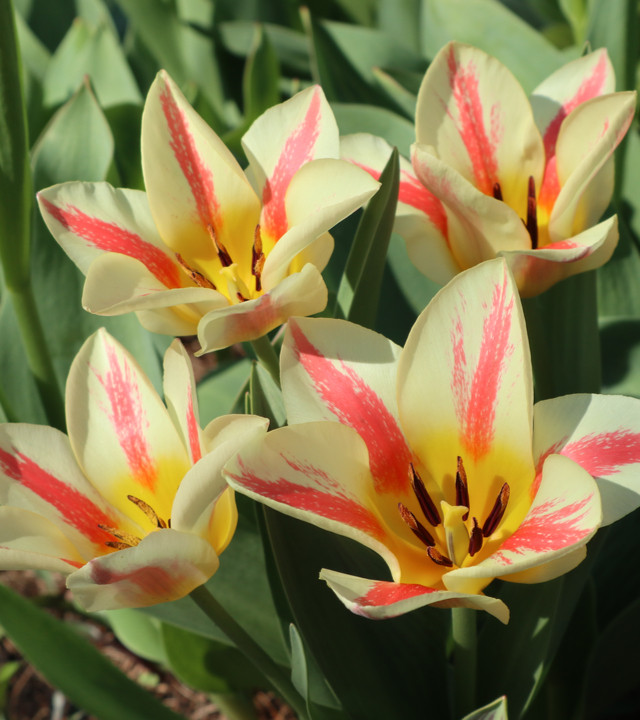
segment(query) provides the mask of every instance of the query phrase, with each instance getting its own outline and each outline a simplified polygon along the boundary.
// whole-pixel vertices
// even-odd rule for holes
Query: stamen
[[[422,512],[427,520],[433,527],[437,527],[441,522],[440,516],[437,509],[416,469],[412,463],[410,463],[411,484],[420,505]]]
[[[535,182],[533,176],[530,176],[528,183],[527,217],[526,226],[531,238],[532,249],[537,249],[538,245],[537,202],[536,204]]]
[[[265,262],[265,256],[263,252],[262,240],[261,239],[260,225],[258,224],[256,227],[254,235],[254,244],[252,250],[252,274],[254,275],[256,284],[256,292],[260,292],[262,288],[261,281],[261,276]]]
[[[122,542],[108,541],[104,543],[104,545],[114,549],[119,550],[129,549],[132,546]]]
[[[470,508],[467,478],[462,459],[459,455],[457,461],[457,468],[455,485],[456,489],[456,505]],[[467,520],[469,516],[469,511],[462,518],[463,522]]]
[[[179,253],[175,253],[176,260],[194,283],[200,287],[216,290],[216,286],[202,274],[188,266],[182,257]]]
[[[434,547],[427,547],[427,554],[432,561],[436,564],[445,567],[453,567],[453,563],[448,558],[444,556]]]
[[[213,225],[207,224],[207,229],[212,240],[217,253],[221,263],[223,267],[227,267],[232,264],[232,260],[228,252],[222,243],[218,239]]]
[[[165,521],[161,519],[151,507],[145,502],[131,495],[127,495],[128,499],[141,510],[142,510],[152,523],[155,523],[158,528],[166,529],[167,525]]]
[[[473,517],[472,520],[473,526],[470,534],[468,554],[473,557],[477,553],[481,550],[483,543],[483,536],[482,532],[479,528],[477,518]]]
[[[510,489],[508,484],[504,483],[500,491],[493,507],[482,528],[482,533],[485,538],[490,536],[496,530],[502,519],[506,510],[510,495]]]
[[[119,540],[127,547],[133,547],[138,545],[141,541],[141,539],[127,532],[111,527],[100,524],[97,526],[102,530],[110,534]],[[104,543],[109,546],[114,546],[109,542]]]
[[[498,200],[503,201],[503,197],[501,189],[499,182],[495,182],[493,188],[493,194],[494,198]]]
[[[435,542],[432,536],[424,526],[420,523],[412,512],[401,503],[398,503],[398,509],[403,520],[409,527],[417,538],[428,547],[433,547]]]

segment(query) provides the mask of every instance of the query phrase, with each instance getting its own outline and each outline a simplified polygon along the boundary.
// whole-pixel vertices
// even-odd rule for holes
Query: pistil
[[[433,527],[437,527],[441,522],[438,511],[413,463],[410,463],[410,477],[412,487],[420,505],[422,512],[427,520]]]
[[[482,528],[482,534],[485,538],[488,537],[494,533],[501,521],[505,513],[510,495],[510,489],[508,484],[504,483],[500,491],[493,507]]]
[[[464,561],[468,553],[469,543],[469,534],[463,520],[464,514],[468,515],[468,508],[461,506],[451,506],[446,501],[442,501],[441,504],[445,534],[446,546],[448,554],[453,563],[460,567]]]
[[[409,527],[417,538],[428,547],[433,547],[435,543],[434,539],[427,529],[420,523],[412,512],[401,503],[398,503],[398,509],[402,519]]]

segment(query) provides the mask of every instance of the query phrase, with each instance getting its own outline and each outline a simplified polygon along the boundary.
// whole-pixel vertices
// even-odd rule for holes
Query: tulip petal
[[[301,271],[287,277],[272,290],[255,299],[208,313],[201,321],[198,328],[198,336],[202,349],[198,354],[224,348],[239,342],[258,339],[293,316],[308,316],[322,311],[326,306],[328,298],[327,290],[321,275],[315,266],[308,264]]]
[[[152,533],[142,539],[139,545],[93,560],[67,578],[67,587],[73,592],[75,600],[86,610],[91,611],[145,607],[181,598],[208,580],[215,572],[219,565],[218,557],[209,543],[194,535],[170,529],[163,529]]]
[[[214,132],[191,107],[166,72],[161,71],[151,86],[144,109],[142,125],[142,161],[150,208],[161,236],[173,251],[180,253],[189,265],[210,278],[217,277],[220,266],[208,226],[212,228],[235,262],[242,267],[250,267],[252,243],[255,228],[259,221],[260,205],[258,198],[234,157]]]
[[[161,239],[153,220],[145,192],[114,188],[106,182],[93,183],[70,182],[51,187],[38,193],[38,200],[43,217],[50,231],[76,265],[86,275],[92,262],[104,253],[118,253],[139,260],[162,288],[181,288],[184,283],[180,268],[173,253]]]
[[[596,221],[610,199],[610,195],[601,197],[596,209],[585,207],[582,201],[585,192],[627,132],[634,115],[636,99],[636,92],[624,92],[594,98],[580,105],[562,123],[556,147],[557,168],[558,180],[561,188],[552,211],[549,223],[549,232],[553,242],[568,238],[584,229],[588,223]],[[612,192],[612,185],[607,191]],[[606,182],[606,173],[603,177]]]
[[[503,576],[504,581],[523,584],[533,584],[550,581],[569,572],[579,565],[586,558],[588,546],[584,545],[573,551],[551,561],[535,566],[523,571]]]
[[[616,247],[619,237],[617,216],[614,216],[568,240],[559,241],[535,250],[502,251],[499,255],[505,258],[516,280],[521,297],[532,297],[541,293],[557,282],[569,276],[600,267],[608,261]]]
[[[219,556],[232,538],[237,522],[237,511],[233,497],[234,493],[228,486],[222,474],[222,469],[231,457],[250,441],[265,434],[268,426],[268,420],[255,416],[224,416],[213,421],[219,431],[208,454],[186,474],[176,494],[172,511],[172,528],[198,535],[212,544]]]
[[[303,249],[293,260],[290,265],[290,274],[300,272],[306,264],[311,264],[315,266],[319,272],[322,272],[328,264],[334,249],[335,243],[332,236],[329,232],[325,232],[319,237]]]
[[[516,532],[509,536],[491,556],[478,564],[451,571],[442,578],[448,589],[462,592],[479,580],[485,578],[501,577],[529,570],[572,553],[587,543],[601,525],[602,511],[598,487],[589,474],[573,461],[560,455],[550,455],[544,463],[540,486],[528,513]],[[567,569],[571,568],[578,556],[574,556]]]
[[[449,244],[455,261],[459,267],[466,269],[486,260],[494,258],[499,250],[531,249],[531,239],[518,214],[505,203],[483,194],[454,169],[433,154],[433,148],[415,144],[412,147],[412,162],[416,175],[422,184],[442,202],[447,211]]]
[[[84,564],[84,560],[73,544],[60,530],[56,525],[37,513],[15,507],[3,506],[0,510],[0,569],[5,570],[24,569],[47,570],[67,574],[73,572]]]
[[[461,271],[454,259],[449,246],[447,213],[442,202],[422,185],[416,176],[411,163],[401,156],[399,194],[394,231],[401,235],[407,244],[407,250],[410,258],[419,270],[437,282],[444,284]],[[383,139],[369,134],[361,133],[341,137],[341,157],[367,171],[377,181],[392,152],[391,146]]]
[[[444,479],[455,475],[458,455],[463,459],[469,481],[471,513],[479,519],[487,517],[505,479],[511,487],[511,504],[514,508],[528,493],[534,473],[531,445],[533,396],[532,375],[526,327],[515,283],[504,260],[494,260],[459,275],[439,293],[419,317],[410,334],[399,361],[398,374],[398,401],[401,422],[409,442],[427,473],[425,481],[436,505],[443,499],[453,504],[454,496],[443,497],[439,487],[450,485]],[[435,480],[430,486],[427,481],[429,477]]]
[[[602,526],[608,525],[640,507],[640,400],[626,397],[577,394],[536,403],[534,410],[534,457],[539,468],[549,454],[556,453],[570,458],[585,470],[596,480],[602,500],[603,516]]]
[[[320,86],[316,85],[298,93],[289,100],[269,109],[254,122],[242,139],[242,144],[250,164],[263,205],[260,222],[263,235],[269,249],[286,233],[290,226],[285,204],[285,200],[290,182],[299,169],[306,163],[315,159],[339,157],[339,131],[332,111]]]
[[[396,617],[410,611],[429,605],[441,608],[464,607],[486,611],[505,624],[509,621],[509,610],[501,600],[482,595],[472,595],[431,588],[423,585],[369,580],[324,569],[319,576],[325,581],[347,608],[357,615],[373,619],[383,619]]]
[[[153,529],[151,521],[128,500],[128,494],[144,501],[165,521],[170,517],[172,503],[176,490],[190,465],[187,453],[165,407],[148,379],[132,356],[104,330],[100,330],[86,341],[72,364],[67,383],[67,413],[69,436],[74,452],[87,477],[106,499],[146,528]]]
[[[263,269],[262,282],[266,290],[271,289],[288,274],[290,264],[294,258],[320,236],[360,207],[378,190],[379,184],[366,172],[350,163],[336,159],[320,159],[304,164],[289,183],[284,200],[289,228],[268,255]]]
[[[21,424],[5,424],[0,427],[0,503],[36,513],[57,527],[69,540],[85,560],[109,551],[104,542],[114,540],[111,534],[100,529],[100,525],[118,528],[137,535],[141,529],[107,503],[87,480],[79,468],[68,439],[64,434],[50,427]]]
[[[413,455],[401,429],[398,413],[395,386],[398,359],[401,349],[392,342],[375,332],[342,320],[293,318],[288,323],[281,355],[283,394],[289,425],[325,420],[338,422],[353,428],[366,443],[369,453],[369,464],[377,493],[391,495],[398,500],[410,493],[409,468]]]
[[[416,139],[418,143],[435,147],[438,157],[484,194],[493,197],[495,184],[499,182],[504,200],[521,217],[526,217],[528,177],[532,176],[538,188],[544,171],[544,150],[540,133],[536,127],[530,105],[524,91],[510,71],[496,59],[473,47],[452,41],[440,51],[427,70],[418,95],[416,114]]]

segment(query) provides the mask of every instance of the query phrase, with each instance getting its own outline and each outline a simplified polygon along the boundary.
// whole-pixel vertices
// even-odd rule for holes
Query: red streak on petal
[[[145,241],[138,235],[114,223],[110,223],[88,215],[74,206],[68,206],[64,210],[41,196],[40,201],[50,215],[65,228],[95,247],[104,251],[122,254],[138,260],[162,283],[169,289],[181,288],[179,269],[173,262],[160,248]]]
[[[521,555],[528,553],[544,553],[562,549],[570,546],[578,542],[588,535],[594,529],[592,525],[585,527],[580,525],[589,511],[593,495],[589,494],[580,500],[553,510],[559,499],[549,500],[532,509],[516,532],[504,542],[499,551],[492,558],[503,565],[513,565],[513,559],[506,556],[505,552]]]
[[[400,494],[410,492],[409,465],[413,457],[400,426],[379,395],[351,368],[345,362],[340,362],[340,369],[324,356],[308,339],[297,324],[291,323],[291,330],[295,342],[294,351],[297,359],[307,371],[316,391],[328,408],[340,422],[353,428],[365,442],[369,451],[370,468],[374,479],[376,492]]]
[[[491,308],[483,323],[483,335],[477,365],[474,370],[468,369],[465,351],[464,329],[462,321],[458,320],[452,332],[453,358],[452,388],[456,413],[460,426],[460,439],[466,452],[476,461],[488,453],[492,446],[498,395],[503,377],[514,349],[509,340],[515,298],[509,297],[506,277],[501,285],[495,285]]]
[[[73,527],[89,540],[98,545],[102,545],[107,541],[113,540],[112,536],[99,528],[99,524],[111,527],[119,527],[119,521],[100,509],[80,491],[51,474],[25,455],[14,448],[13,454],[0,449],[0,469],[5,475],[14,480],[52,506],[58,511],[66,523]]]
[[[127,572],[121,572],[105,567],[99,562],[93,562],[91,566],[91,580],[97,585],[122,584],[121,591],[125,594],[130,594],[132,600],[140,600],[140,598],[155,598],[157,602],[173,600],[182,597],[185,593],[185,582],[184,563],[172,562],[169,567],[152,565],[139,567]],[[127,588],[125,583],[131,583],[131,587]]]
[[[357,598],[354,602],[364,607],[379,606],[387,606],[405,600],[422,595],[437,592],[436,589],[417,584],[385,582],[380,581],[373,584],[364,596]]]
[[[84,566],[84,563],[76,561],[63,558],[61,558],[62,561],[77,568],[80,568]]]
[[[626,466],[640,463],[640,433],[634,433],[628,430],[617,430],[619,431],[588,435],[567,445],[559,452],[577,463],[594,477],[601,477],[618,473]]]
[[[114,428],[134,480],[150,491],[154,491],[158,477],[158,470],[145,437],[145,430],[150,426],[142,405],[140,389],[136,381],[135,375],[126,358],[122,356],[122,365],[115,348],[111,345],[106,345],[106,350],[109,369],[104,376],[95,373],[109,400],[110,410],[105,410]]]
[[[486,194],[492,196],[494,183],[498,181],[498,166],[495,154],[498,136],[500,133],[498,107],[491,107],[491,137],[489,137],[485,128],[483,106],[479,91],[479,84],[475,64],[471,62],[464,68],[458,64],[453,47],[449,51],[448,63],[450,84],[458,111],[459,133],[465,145],[472,165],[477,188]]]
[[[189,128],[189,120],[185,113],[179,108],[168,86],[166,84],[160,95],[160,100],[171,138],[170,146],[186,180],[190,187],[200,222],[205,229],[211,223],[218,234],[222,231],[223,219],[215,193],[213,175],[210,168],[205,165],[200,156],[194,139]]]
[[[295,173],[307,162],[313,159],[314,155],[315,145],[320,133],[321,109],[321,97],[319,89],[315,90],[305,117],[288,137],[271,177],[267,179],[263,189],[263,208],[261,222],[261,229],[277,241],[289,228],[285,205],[286,192]]]
[[[196,420],[193,406],[192,389],[189,384],[188,391],[187,414],[187,423],[188,437],[192,462],[195,465],[202,457],[199,434],[198,424]]]
[[[349,497],[339,490],[340,485],[334,480],[329,478],[328,487],[324,487],[323,479],[328,477],[324,472],[311,466],[297,465],[289,463],[292,467],[318,485],[318,487],[309,487],[281,478],[274,480],[266,480],[249,470],[239,457],[238,461],[242,469],[242,475],[228,474],[246,489],[284,505],[308,512],[359,530],[379,540],[386,536],[386,532],[373,512],[354,499]]]

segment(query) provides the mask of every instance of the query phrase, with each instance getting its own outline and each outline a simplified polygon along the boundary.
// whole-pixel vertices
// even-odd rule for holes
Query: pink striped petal
[[[434,147],[439,158],[454,169],[481,192],[492,197],[495,183],[500,184],[505,202],[521,217],[526,217],[527,197],[527,179],[532,175],[538,188],[544,171],[544,150],[540,134],[535,125],[530,105],[524,91],[509,70],[496,59],[473,47],[452,41],[440,51],[428,69],[419,92],[416,114],[416,138],[418,143]]]
[[[67,383],[67,418],[70,441],[80,465],[91,482],[108,501],[131,517],[140,517],[140,525],[151,530],[153,525],[126,497],[131,494],[150,505],[164,521],[171,517],[171,507],[177,488],[190,466],[188,455],[165,407],[148,379],[131,355],[104,330],[100,330],[86,341],[72,364]]]
[[[617,216],[613,216],[601,223],[569,239],[550,244],[535,250],[502,251],[499,255],[505,258],[516,280],[521,297],[533,297],[543,292],[557,282],[569,276],[600,267],[608,261],[616,248],[619,237]]]
[[[534,410],[534,455],[539,471],[542,464],[549,454],[556,453],[566,456],[578,464],[596,480],[602,498],[603,516],[603,525],[607,525],[623,517],[640,506],[640,400],[619,396],[573,395],[536,403]]]
[[[187,284],[173,253],[161,239],[153,220],[145,193],[135,190],[115,189],[107,183],[70,182],[51,187],[38,193],[38,200],[43,217],[52,234],[79,268],[86,275],[93,260],[105,253],[118,253],[140,261],[162,288],[179,288]]]
[[[339,157],[339,134],[335,118],[320,86],[316,85],[298,93],[289,100],[268,110],[255,121],[241,141],[250,164],[263,204],[260,222],[264,240],[271,246],[285,234],[291,225],[286,209],[286,194],[293,177],[304,164],[315,159]]]
[[[597,97],[578,106],[562,123],[556,147],[557,173],[560,189],[549,222],[549,230],[552,241],[562,240],[580,232],[597,219],[595,212],[601,213],[610,199],[606,194],[600,198],[596,209],[585,207],[582,202],[585,193],[591,182],[597,180],[599,173],[628,130],[634,115],[636,100],[636,92],[627,92]],[[608,192],[612,192],[614,186],[610,185]],[[606,181],[607,175],[599,176]]]
[[[66,536],[85,560],[108,551],[104,543],[113,540],[111,535],[100,529],[99,525],[119,528],[136,535],[140,529],[106,502],[87,480],[79,468],[67,438],[63,433],[49,427],[21,424],[7,424],[0,426],[0,503],[36,513],[52,523]]]
[[[338,423],[328,422],[316,422],[286,427],[274,431],[244,447],[225,467],[223,472],[230,485],[240,492],[282,512],[330,531],[353,539],[371,548],[385,559],[395,577],[400,573],[398,561],[390,548],[396,544],[375,504],[374,481],[369,470],[368,454],[366,444],[354,430]]]
[[[533,503],[519,528],[500,545],[499,549],[488,558],[476,565],[453,570],[445,575],[443,580],[447,588],[454,591],[464,591],[469,583],[474,584],[478,579],[500,577],[523,572],[570,554],[582,547],[594,536],[602,521],[602,511],[599,491],[595,482],[585,470],[568,458],[560,455],[550,455],[544,463],[541,482]],[[573,560],[580,556],[575,556],[565,570],[575,567]]]
[[[259,223],[260,202],[234,157],[214,132],[191,107],[166,72],[161,71],[150,89],[144,109],[142,127],[142,161],[150,208],[161,236],[173,251],[181,253],[186,261],[212,279],[220,267],[208,227],[212,228],[235,262],[244,267],[250,267],[252,243],[255,227]]]
[[[465,607],[480,610],[485,610],[505,624],[509,621],[509,611],[502,601],[482,595],[472,595],[427,587],[423,585],[369,580],[323,569],[320,576],[325,581],[347,608],[357,615],[373,619],[381,619],[392,618],[428,605],[441,608]]]
[[[501,577],[503,581],[523,584],[533,584],[550,581],[559,577],[569,572],[577,567],[587,557],[587,546],[583,545],[577,549],[570,552],[555,559],[516,573],[506,575]]]
[[[181,598],[208,580],[217,570],[219,563],[218,557],[209,543],[194,535],[170,529],[164,529],[148,534],[138,545],[92,561],[68,577],[67,586],[73,593],[76,601],[86,610],[91,612],[112,609],[145,607]]]
[[[83,565],[85,561],[71,541],[61,531],[56,525],[37,513],[17,507],[2,506],[0,510],[0,570],[45,570],[69,574]]]
[[[399,497],[410,494],[409,469],[413,456],[400,425],[396,397],[395,384],[400,348],[382,336],[368,329],[341,320],[293,318],[289,321],[281,354],[281,366],[284,401],[289,425],[325,420],[342,423],[353,428],[366,444],[369,452],[369,464],[377,493]]]
[[[503,259],[484,263],[459,275],[438,294],[416,321],[400,358],[398,370],[398,401],[401,421],[410,445],[436,486],[442,487],[455,474],[458,455],[462,457],[469,481],[471,507],[478,518],[487,516],[503,483],[507,480],[511,488],[511,502],[514,506],[527,494],[534,475],[531,445],[533,396],[532,375],[526,328],[516,286]],[[445,498],[433,497],[436,503]]]
[[[313,315],[325,309],[328,297],[327,290],[321,275],[315,266],[308,264],[300,272],[288,276],[273,289],[257,299],[244,302],[208,313],[200,322],[198,329],[198,337],[204,353],[227,347],[239,342],[257,339],[287,321],[289,317]]]

